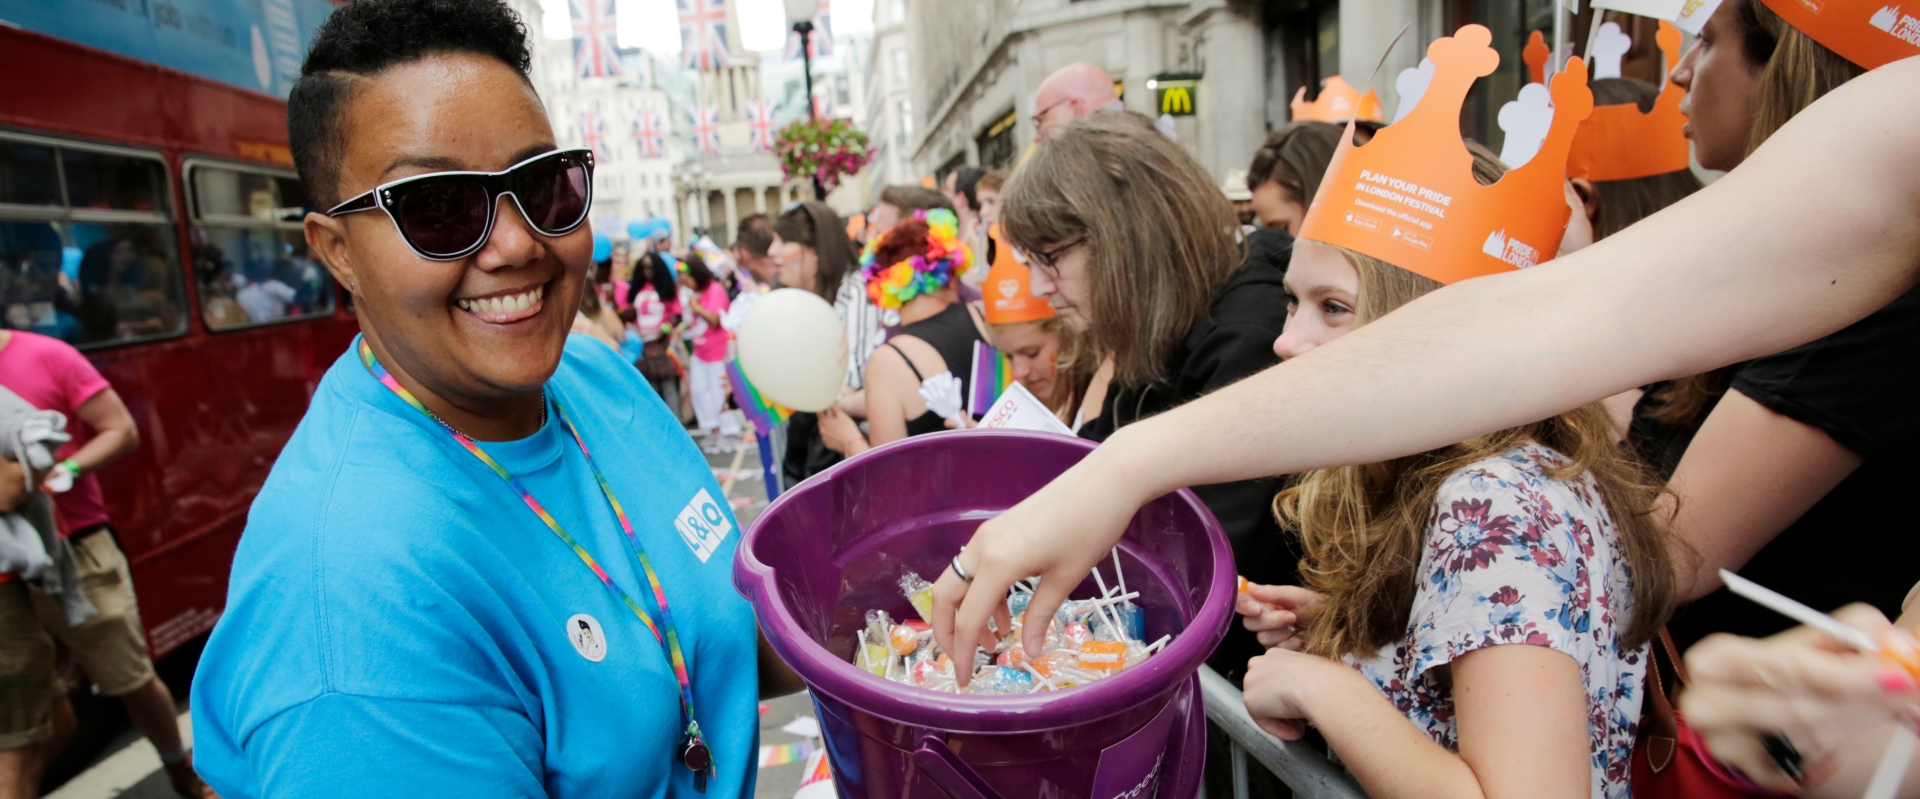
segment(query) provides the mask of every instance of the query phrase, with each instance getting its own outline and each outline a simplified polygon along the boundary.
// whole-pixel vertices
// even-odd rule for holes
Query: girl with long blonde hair
[[[1665,619],[1674,588],[1664,531],[1653,514],[1657,490],[1618,447],[1605,409],[1597,404],[1392,461],[1309,471],[1275,499],[1274,512],[1302,544],[1301,587],[1252,586],[1239,607],[1272,650],[1250,663],[1244,691],[1248,708],[1267,730],[1291,739],[1313,723],[1374,797],[1433,796],[1625,797],[1649,642]],[[1274,349],[1285,359],[1296,358],[1441,286],[1433,279],[1347,248],[1303,238],[1296,243],[1288,275],[1289,320]],[[1491,154],[1475,146],[1475,174],[1483,184],[1496,182],[1505,170]]]

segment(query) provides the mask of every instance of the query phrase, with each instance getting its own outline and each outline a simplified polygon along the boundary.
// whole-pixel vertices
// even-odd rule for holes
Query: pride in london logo
[[[1908,43],[1920,46],[1920,18],[1902,13],[1901,6],[1883,6],[1880,10],[1874,13],[1869,21],[1872,26],[1888,33]]]
[[[1536,265],[1539,261],[1539,250],[1515,238],[1511,238],[1506,235],[1506,231],[1502,229],[1489,234],[1483,244],[1483,253],[1504,261],[1518,268],[1526,268]]]

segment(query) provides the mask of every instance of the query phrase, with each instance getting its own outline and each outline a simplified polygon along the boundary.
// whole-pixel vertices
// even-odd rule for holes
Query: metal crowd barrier
[[[1262,730],[1245,709],[1241,691],[1209,667],[1202,665],[1199,671],[1206,715],[1211,723],[1225,732],[1231,742],[1230,754],[1233,778],[1233,799],[1248,799],[1248,756],[1284,781],[1299,799],[1367,799],[1367,795],[1347,772],[1313,749],[1300,743],[1283,741]]]

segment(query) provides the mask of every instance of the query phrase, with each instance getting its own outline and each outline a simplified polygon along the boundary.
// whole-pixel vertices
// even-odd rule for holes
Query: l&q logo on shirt
[[[701,489],[677,515],[674,524],[683,540],[702,563],[706,563],[733,530],[733,526],[726,513],[705,489]]]

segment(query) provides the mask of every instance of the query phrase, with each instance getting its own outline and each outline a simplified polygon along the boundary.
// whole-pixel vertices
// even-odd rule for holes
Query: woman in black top
[[[839,216],[823,202],[807,202],[789,208],[774,220],[774,240],[767,252],[778,267],[780,285],[812,292],[831,304],[847,329],[849,389],[860,389],[859,372],[854,366],[868,358],[880,333],[877,311],[848,292],[848,284],[857,278],[857,252]],[[802,412],[793,414],[787,422],[787,440],[781,478],[787,490],[839,462],[843,456],[826,446],[819,427],[824,415]]]
[[[963,403],[971,387],[971,366],[975,345],[985,341],[984,322],[975,308],[958,300],[958,278],[972,263],[972,252],[958,237],[955,213],[942,209],[916,212],[914,218],[900,223],[871,243],[862,257],[862,275],[875,306],[897,311],[904,326],[877,349],[865,368],[869,436],[863,436],[844,413],[822,414],[821,433],[828,446],[849,456],[902,438],[947,429],[947,420],[925,397],[944,387],[955,401]]]
[[[1911,399],[1920,380],[1920,295],[1912,291],[1863,320],[1813,343],[1753,360],[1734,373],[1730,389],[1714,406],[1675,469],[1669,486],[1679,501],[1673,528],[1698,554],[1696,568],[1681,574],[1685,597],[1698,600],[1675,615],[1669,629],[1683,647],[1715,631],[1762,637],[1787,629],[1792,622],[1722,589],[1717,570],[1727,568],[1824,611],[1862,600],[1894,618],[1919,573],[1912,568],[1907,491],[1920,475],[1911,454],[1920,442],[1920,408]],[[1675,68],[1673,80],[1689,89],[1690,136],[1702,166],[1735,170],[1755,148],[1814,100],[1866,70],[1789,25],[1758,0],[1727,0],[1709,19],[1700,39]]]
[[[1062,318],[1099,352],[1113,358],[1113,376],[1098,416],[1081,427],[1080,435],[1100,442],[1118,428],[1184,403],[1279,362],[1271,347],[1285,325],[1284,271],[1292,240],[1281,230],[1259,230],[1242,242],[1234,210],[1200,165],[1136,114],[1103,114],[1072,123],[1057,137],[1041,143],[1030,161],[1014,177],[1004,193],[1002,226],[1010,244],[1028,253],[1033,296],[1048,299]],[[1279,480],[1259,479],[1193,488],[1223,525],[1241,573],[1256,583],[1295,584],[1299,552],[1280,530],[1269,508]],[[1212,661],[1229,678],[1244,671],[1248,658],[1262,651],[1253,635],[1236,624]]]

